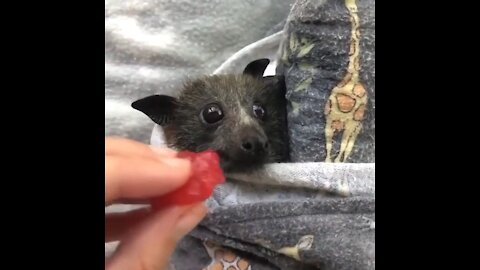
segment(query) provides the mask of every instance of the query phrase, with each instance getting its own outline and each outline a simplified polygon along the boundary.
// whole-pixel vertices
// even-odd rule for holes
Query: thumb
[[[114,255],[105,263],[105,269],[110,270],[162,270],[166,269],[170,258],[179,240],[194,228],[203,218],[208,210],[203,203],[199,203],[188,206],[174,206],[165,208],[155,212],[141,224],[135,228],[123,239]]]

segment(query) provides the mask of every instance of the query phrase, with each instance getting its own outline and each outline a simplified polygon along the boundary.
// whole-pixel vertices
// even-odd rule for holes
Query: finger
[[[143,199],[121,199],[115,200],[116,205],[117,204],[136,205],[149,205],[151,202],[150,198],[145,198]]]
[[[107,204],[120,199],[145,199],[163,195],[178,188],[184,184],[190,176],[191,170],[190,161],[185,159],[171,158],[166,158],[158,161],[149,159],[130,158],[114,156],[106,156],[105,163],[105,201]]]
[[[163,157],[175,157],[177,154],[177,152],[171,149],[167,148],[162,148],[154,147],[147,145],[131,140],[120,138],[105,138],[105,154],[108,155],[134,156],[154,158]]]
[[[106,214],[105,219],[105,242],[118,241],[122,239],[124,235],[134,228],[139,224],[147,219],[152,212],[150,208],[142,208],[126,212],[116,213],[112,213]]]
[[[141,269],[146,270],[162,270],[166,267],[178,241],[198,224],[205,215],[207,210],[203,203],[188,207],[170,207],[162,210],[154,214],[134,230],[129,233],[119,246],[117,250],[113,255],[106,263],[106,269],[118,270],[122,269],[129,270]]]

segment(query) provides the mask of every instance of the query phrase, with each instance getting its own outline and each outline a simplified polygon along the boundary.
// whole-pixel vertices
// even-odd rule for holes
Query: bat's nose
[[[268,142],[265,137],[264,139],[262,136],[248,135],[244,137],[243,138],[241,144],[241,149],[246,153],[255,155],[264,153],[269,146]]]

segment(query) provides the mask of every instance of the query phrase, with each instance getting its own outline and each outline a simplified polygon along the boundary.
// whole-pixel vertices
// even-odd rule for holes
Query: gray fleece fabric
[[[207,218],[187,237],[181,242],[172,260],[172,269],[230,269],[314,269],[365,270],[375,269],[375,168],[374,141],[375,135],[374,98],[375,58],[374,0],[354,1],[312,1],[298,0],[294,5],[283,30],[246,47],[235,54],[222,65],[215,73],[241,72],[241,67],[250,61],[263,56],[271,59],[272,63],[266,73],[285,74],[287,86],[288,114],[292,163],[269,164],[262,170],[248,174],[228,175],[228,182],[217,188],[212,199],[208,201],[210,212]],[[330,160],[327,160],[327,122],[333,132],[331,140]],[[160,144],[161,129],[156,127],[152,135],[152,144]],[[330,164],[323,161],[337,161]]]
[[[233,174],[227,176],[227,182],[217,187],[212,198],[207,201],[209,213],[199,226],[181,241],[171,260],[170,270],[266,270],[275,269],[370,270],[375,268],[375,157],[374,153],[375,103],[375,4],[374,0],[296,0],[282,30],[258,41],[238,51],[212,73],[240,73],[246,63],[265,56],[273,61],[265,74],[283,74],[286,78],[292,163],[269,164],[261,170],[247,174]],[[150,144],[160,146],[164,145],[162,129],[155,125]],[[333,163],[325,162],[327,158],[327,122],[333,132],[330,152]],[[349,67],[350,59],[358,59],[358,65]],[[352,46],[352,36],[359,41],[359,47]],[[328,100],[332,100],[333,105],[329,106]]]
[[[131,108],[130,104],[137,99],[154,94],[175,94],[187,78],[193,78],[212,72],[236,51],[249,44],[271,34],[272,30],[280,31],[283,25],[294,0],[277,1],[273,0],[203,0],[199,1],[185,0],[105,0],[105,135],[126,137],[148,143],[151,133],[151,119]]]
[[[365,197],[334,199],[311,200],[284,202],[267,202],[215,208],[203,222],[179,246],[174,259],[176,269],[199,269],[198,266],[210,265],[210,269],[229,269],[216,266],[221,264],[225,265],[236,260],[236,267],[240,269],[285,269],[374,269],[375,263],[375,203],[373,198]],[[241,260],[245,262],[242,268],[237,263]],[[196,253],[191,252],[196,247]]]
[[[375,269],[375,164],[286,163],[267,165],[263,170],[249,174],[229,175],[227,183],[217,187],[213,197],[207,202],[210,209],[209,216],[188,236],[182,240],[172,260],[173,269],[227,269],[231,266],[235,269]]]
[[[348,153],[349,145],[353,147],[348,157],[340,156],[338,162],[375,162],[375,0],[336,0],[318,1],[298,0],[293,7],[286,24],[280,53],[282,58],[278,65],[277,72],[286,76],[288,107],[288,119],[290,138],[291,160],[297,162],[321,162],[327,160],[327,145],[332,145],[331,156],[332,161],[344,152]],[[327,142],[327,137],[332,139],[331,143]],[[346,151],[341,148],[346,147]]]

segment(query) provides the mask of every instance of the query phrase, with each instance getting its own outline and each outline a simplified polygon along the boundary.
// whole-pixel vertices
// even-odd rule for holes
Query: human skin
[[[105,215],[105,242],[120,241],[120,245],[112,256],[105,261],[105,269],[112,270],[160,270],[165,269],[178,241],[198,224],[208,211],[203,203],[197,203],[192,205],[182,206],[166,206],[159,210],[144,208],[122,213],[110,213]],[[191,166],[188,160],[176,158],[176,152],[166,148],[162,149],[152,148],[141,143],[121,138],[105,138],[105,206],[120,202],[137,203],[142,203],[152,198],[161,196],[182,186],[189,178],[191,171]]]

